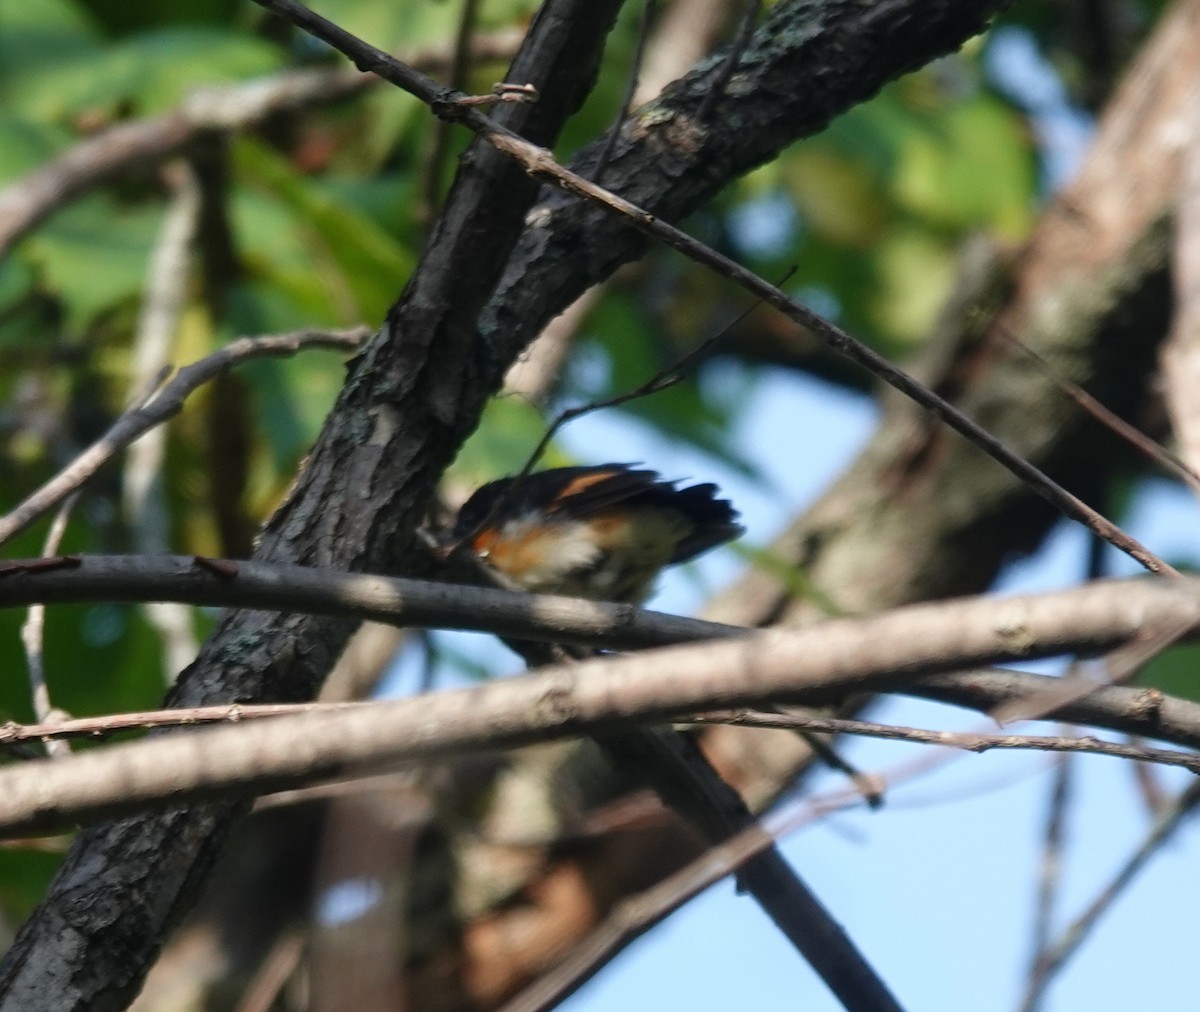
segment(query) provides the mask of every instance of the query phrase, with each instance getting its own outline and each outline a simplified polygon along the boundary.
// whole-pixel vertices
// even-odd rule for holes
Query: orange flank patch
[[[566,531],[561,525],[549,524],[538,525],[518,524],[500,530],[492,529],[483,532],[475,539],[474,546],[477,553],[486,558],[489,564],[520,584],[526,584],[531,578],[554,566],[555,558],[560,552]]]
[[[499,533],[497,529],[493,528],[486,528],[475,537],[472,542],[472,547],[476,554],[482,556],[486,556],[490,554],[494,547],[499,537]]]
[[[523,589],[608,600],[642,600],[647,595],[659,570],[665,565],[690,527],[686,518],[673,510],[627,509],[578,520],[540,520],[532,517],[510,522],[499,529],[483,530],[473,541],[474,550],[486,563]]]

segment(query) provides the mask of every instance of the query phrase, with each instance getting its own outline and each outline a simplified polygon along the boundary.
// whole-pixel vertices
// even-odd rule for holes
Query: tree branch
[[[180,369],[170,381],[146,400],[136,403],[116,420],[105,434],[0,520],[0,545],[50,511],[89,480],[100,468],[143,434],[178,414],[190,394],[228,369],[253,358],[290,356],[311,347],[351,351],[360,346],[370,333],[365,327],[342,331],[304,330],[286,334],[238,338],[206,357]]]
[[[477,353],[476,324],[522,229],[537,187],[516,166],[484,145],[473,145],[460,164],[459,174],[420,264],[376,341],[358,358],[302,476],[261,536],[257,555],[264,560],[316,561],[359,570],[371,559],[377,568],[403,572],[414,560],[414,538],[437,479],[478,417],[486,396],[500,379],[500,365]],[[186,911],[242,806],[225,804],[165,813],[84,833],[76,842],[39,908],[24,925],[0,968],[0,1008],[123,1008],[139,986],[166,933]],[[348,621],[242,612],[227,616],[170,695],[172,706],[239,700],[309,698],[353,631]],[[533,105],[504,105],[495,119],[541,143],[550,143],[589,90],[617,0],[549,0],[538,14],[513,64],[512,75],[537,87],[545,99]]]
[[[308,10],[296,0],[254,0],[344,52],[362,69],[370,69],[427,102],[438,115],[456,119],[520,163],[528,174],[619,215],[633,227],[730,280],[773,307],[824,341],[829,348],[847,357],[926,409],[997,461],[1064,513],[1138,561],[1151,572],[1177,575],[1173,567],[1003,443],[945,399],[857,339],[741,265],[633,203],[558,164],[550,152],[497,125],[472,108],[454,104],[454,96],[373,47]]]
[[[250,734],[228,727],[160,737],[48,763],[27,764],[0,772],[0,828],[10,832],[40,831],[133,810],[150,802],[257,793],[359,771],[366,766],[478,748],[503,747],[717,708],[756,706],[776,700],[815,705],[858,691],[891,689],[978,707],[1058,680],[998,671],[924,678],[928,673],[978,664],[1103,648],[1138,637],[1162,621],[1200,620],[1200,580],[1164,582],[1112,581],[1063,592],[997,601],[989,598],[908,607],[870,618],[837,620],[804,630],[770,630],[740,637],[582,661],[479,687],[328,713],[306,713],[259,723]],[[1061,708],[1047,717],[1105,725],[1194,747],[1200,744],[1200,705],[1171,700],[1159,693],[1110,687]]]
[[[120,123],[89,137],[21,179],[0,190],[0,260],[22,238],[58,210],[109,181],[143,166],[159,163],[185,150],[196,138],[209,131],[250,130],[272,116],[331,104],[348,99],[378,84],[378,78],[343,68],[289,71],[230,86],[205,88],[189,96],[177,109],[157,117]],[[472,55],[481,60],[508,60],[516,50],[520,36],[511,31],[476,36]],[[445,67],[453,56],[447,47],[438,46],[403,54],[409,64],[432,73]]]

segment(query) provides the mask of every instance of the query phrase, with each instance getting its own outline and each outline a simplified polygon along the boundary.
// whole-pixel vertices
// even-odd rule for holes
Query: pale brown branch
[[[365,768],[469,748],[500,747],[599,730],[631,720],[659,720],[705,709],[760,705],[781,699],[810,704],[855,691],[893,688],[946,698],[957,692],[968,706],[992,705],[1005,695],[1051,680],[1003,672],[989,693],[980,689],[991,673],[914,680],[919,673],[1012,657],[1031,657],[1087,647],[1095,649],[1134,634],[1148,615],[1188,613],[1200,619],[1200,586],[1191,581],[1102,583],[1068,592],[998,601],[986,599],[910,607],[872,618],[832,621],[806,630],[773,630],[728,639],[579,662],[475,688],[380,704],[359,710],[300,714],[263,722],[247,737],[236,726],[202,730],[109,748],[56,762],[0,771],[0,826],[10,832],[44,831],[78,819],[90,820],[169,800],[257,793],[360,771]],[[1124,730],[1137,729],[1193,747],[1200,741],[1200,707],[1158,695],[1139,701],[1139,693],[1112,687],[1095,694],[1107,704],[1110,724]],[[1053,716],[1073,720],[1100,704],[1083,700]]]
[[[943,731],[885,724],[869,721],[819,717],[760,711],[719,711],[688,718],[681,722],[700,724],[726,724],[765,728],[801,730],[834,734],[844,734],[949,747],[977,753],[995,750],[1027,750],[1063,753],[1086,753],[1183,768],[1200,774],[1200,755],[1172,750],[1105,741],[1091,736],[1059,736]]]
[[[247,130],[277,114],[336,103],[378,84],[378,78],[352,70],[323,68],[288,72],[225,87],[206,88],[188,97],[177,109],[157,117],[115,125],[85,140],[0,191],[0,261],[14,244],[54,212],[106,182],[144,165],[159,163],[183,151],[197,136],[212,130]],[[515,52],[522,33],[509,31],[477,36],[472,53],[479,60],[507,59]],[[446,46],[433,46],[406,55],[413,65],[432,72],[444,68],[452,57]]]
[[[26,655],[32,707],[35,718],[42,723],[52,724],[64,715],[53,707],[45,674],[44,649],[45,604],[35,603],[29,607],[28,616],[21,628],[21,637]],[[62,504],[47,534],[43,548],[43,557],[53,557],[58,551],[67,528],[72,511],[78,496],[72,493]],[[64,741],[46,740],[47,754],[55,758],[71,754],[70,745]]]
[[[201,188],[191,166],[181,163],[173,175],[173,194],[148,266],[132,353],[133,412],[142,407],[161,383],[154,378],[169,375],[171,353],[186,304],[193,247],[201,215]],[[135,549],[140,554],[156,554],[168,552],[170,523],[161,473],[166,455],[166,430],[157,426],[130,443],[122,477],[122,502]],[[146,618],[157,631],[162,642],[165,676],[169,681],[193,659],[198,649],[189,610],[177,604],[154,601],[143,606]]]
[[[1197,118],[1200,114],[1200,89],[1193,88],[1190,98],[1191,132],[1183,158],[1182,175],[1176,220],[1176,239],[1174,251],[1175,298],[1174,318],[1169,336],[1161,355],[1166,402],[1182,457],[1193,471],[1200,470],[1200,321],[1200,132],[1196,131]]]

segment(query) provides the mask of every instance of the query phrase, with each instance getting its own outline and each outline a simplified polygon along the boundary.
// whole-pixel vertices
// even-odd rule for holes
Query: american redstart
[[[531,592],[552,593],[610,601],[640,603],[652,593],[655,579],[664,567],[687,561],[744,533],[736,512],[711,483],[680,488],[678,482],[662,480],[657,472],[626,464],[558,468],[494,481],[479,488],[459,510],[453,536],[515,587]]]

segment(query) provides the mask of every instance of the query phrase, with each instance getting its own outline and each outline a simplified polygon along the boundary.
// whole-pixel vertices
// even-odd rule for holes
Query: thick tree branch
[[[75,556],[0,561],[0,607],[90,601],[171,601],[199,605],[301,613],[384,622],[400,626],[470,629],[525,639],[611,649],[633,649],[741,634],[740,628],[648,611],[629,605],[418,580],[351,573],[311,567],[178,556]]]
[[[536,187],[513,164],[482,144],[469,149],[420,266],[377,340],[359,358],[303,476],[264,532],[257,555],[265,560],[320,561],[358,570],[368,558],[379,568],[393,568],[410,548],[434,483],[475,421],[492,386],[474,351],[476,322],[519,235]],[[115,825],[80,837],[40,908],[23,927],[3,963],[0,1008],[121,1008],[128,1003],[168,930],[187,909],[241,806],[222,805]],[[171,696],[173,705],[194,705],[238,699],[300,699],[309,697],[340,651],[353,626],[344,620],[317,620],[242,612],[227,617]],[[543,102],[499,109],[495,119],[538,143],[549,143],[588,92],[616,6],[615,0],[551,0],[535,20],[510,73],[546,93]],[[104,915],[77,918],[81,905]],[[95,905],[82,902],[84,893],[97,897]]]
[[[136,809],[147,803],[261,792],[351,773],[371,764],[420,758],[456,750],[501,747],[711,709],[753,706],[779,700],[814,706],[859,691],[893,689],[931,695],[974,706],[1019,688],[1059,681],[993,672],[927,679],[930,672],[1079,651],[1093,652],[1150,635],[1163,623],[1200,622],[1200,581],[1108,581],[1065,592],[997,600],[986,598],[912,606],[871,618],[838,620],[801,630],[767,630],[746,636],[577,662],[471,689],[423,696],[361,709],[301,714],[258,723],[250,734],[228,727],[160,737],[51,763],[26,764],[0,772],[0,827],[9,832],[43,831]],[[1103,700],[1121,700],[1123,721],[1138,723],[1153,735],[1194,747],[1200,740],[1200,706],[1175,700],[1168,719],[1163,695],[1141,691],[1140,714],[1129,714],[1129,696],[1109,687],[1046,716],[1073,721]]]
[[[466,184],[452,195],[450,212],[434,236],[430,257],[377,345],[361,358],[306,472],[262,539],[261,559],[328,562],[344,568],[406,569],[416,563],[408,549],[433,481],[520,347],[581,290],[641,250],[641,240],[600,214],[550,201],[526,229],[477,338],[471,314],[509,256],[498,246],[468,248],[483,233],[471,230]],[[778,4],[742,58],[748,73],[718,104],[716,125],[699,137],[687,125],[708,90],[719,57],[697,70],[647,113],[628,123],[606,179],[641,207],[674,218],[701,204],[733,178],[873,92],[886,80],[956,46],[979,28],[995,4],[874,5],[868,18],[860,4],[794,2]],[[58,966],[100,965],[116,955],[136,978],[197,883],[228,825],[229,811],[202,810],[85,834],[60,876],[54,892],[14,946],[7,966],[25,973],[0,994],[15,1009],[37,996],[63,1008],[74,1007],[78,994],[99,995],[97,978],[64,982]],[[226,621],[174,698],[184,706],[240,698],[301,698],[308,694],[345,638],[342,621],[243,616]],[[488,235],[503,235],[521,215],[522,184],[505,175],[500,196],[477,202],[489,209]],[[70,915],[87,895],[122,898],[108,922],[79,924]],[[431,373],[426,364],[431,347],[464,371]],[[475,152],[465,163],[471,171],[490,160]],[[567,73],[571,79],[582,63],[576,56]],[[554,93],[566,93],[560,74]],[[24,962],[37,947],[38,961]]]

